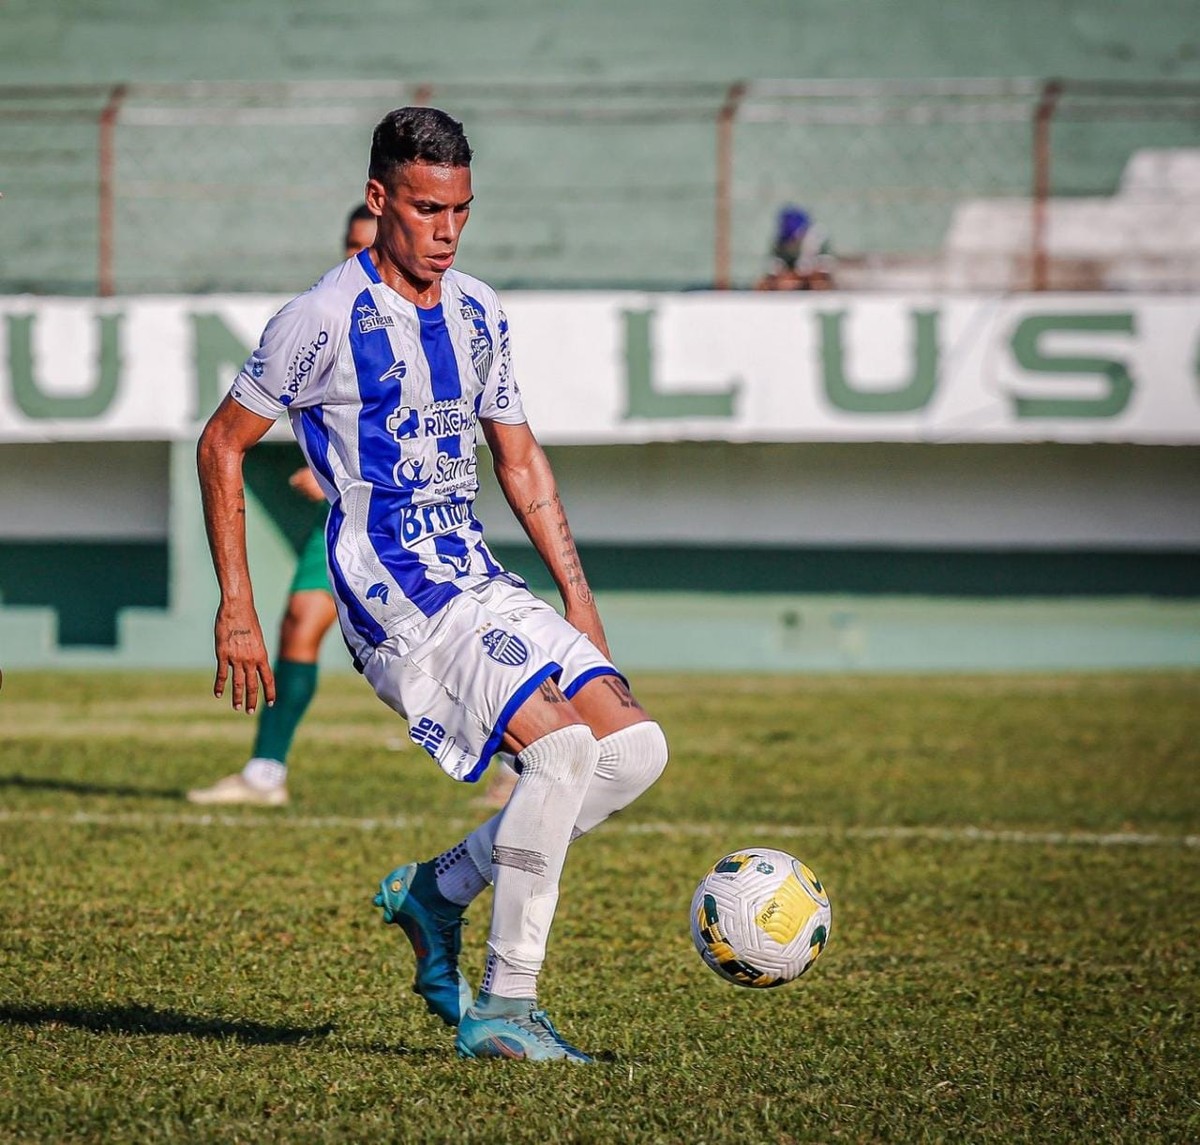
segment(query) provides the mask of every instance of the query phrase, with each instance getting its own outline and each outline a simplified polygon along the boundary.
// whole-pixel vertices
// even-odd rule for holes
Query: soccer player
[[[385,116],[373,133],[365,201],[379,222],[375,246],[336,268],[277,313],[200,438],[198,461],[209,539],[222,597],[215,623],[216,696],[231,685],[233,707],[250,711],[276,694],[247,571],[241,465],[244,454],[284,411],[331,506],[327,556],[341,627],[358,667],[383,701],[408,720],[410,736],[454,779],[476,780],[497,748],[515,752],[519,777],[505,810],[435,858],[398,867],[382,880],[375,902],[406,934],[416,955],[415,989],[432,1012],[456,1028],[460,1055],[582,1062],[592,1060],[561,1037],[537,1002],[537,987],[568,843],[629,803],[656,780],[667,762],[666,740],[614,666],[549,463],[528,425],[512,369],[507,321],[491,288],[454,268],[458,242],[472,206],[471,151],[459,123],[434,108],[401,108]],[[488,442],[500,487],[560,590],[565,616],[540,600],[493,558],[474,513],[477,427]],[[458,968],[463,911],[490,882],[495,886],[487,955],[480,991],[474,997]]]
[[[224,777],[211,786],[189,790],[186,799],[195,804],[252,804],[278,807],[288,804],[287,760],[294,735],[317,689],[319,651],[325,636],[338,617],[328,581],[324,537],[328,506],[324,493],[306,465],[294,472],[288,482],[297,493],[322,505],[297,563],[279,632],[278,656],[274,668],[276,703],[262,708],[251,758],[239,772]],[[377,220],[364,202],[349,213],[344,238],[344,258],[351,259],[374,242]]]

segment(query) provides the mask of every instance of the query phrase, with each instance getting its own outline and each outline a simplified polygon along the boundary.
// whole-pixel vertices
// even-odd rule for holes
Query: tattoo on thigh
[[[604,676],[604,682],[608,688],[615,696],[623,708],[641,710],[641,706],[636,700],[627,686],[618,678],[611,676]]]
[[[541,696],[547,703],[554,704],[559,704],[567,702],[566,699],[556,685],[551,680],[546,680],[540,684],[538,690]]]

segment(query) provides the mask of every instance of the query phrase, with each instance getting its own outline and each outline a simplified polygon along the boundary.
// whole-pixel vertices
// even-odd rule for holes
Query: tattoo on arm
[[[560,501],[556,493],[555,497],[532,501],[525,507],[525,515],[530,516],[542,509],[550,506]]]
[[[585,578],[575,542],[565,518],[560,518],[559,529],[562,561],[567,583],[574,594],[582,603],[589,604],[593,599],[591,591]]]
[[[558,513],[557,527],[559,535],[560,551],[566,582],[580,603],[589,604],[593,602],[593,596],[585,578],[575,542],[562,509],[561,498],[556,492],[553,496],[531,501],[526,505],[524,512],[526,516],[532,516],[543,509],[557,507]]]

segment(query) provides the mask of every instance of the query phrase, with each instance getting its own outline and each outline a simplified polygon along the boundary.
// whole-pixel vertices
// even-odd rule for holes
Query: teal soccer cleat
[[[416,972],[413,989],[424,1001],[429,1011],[451,1026],[457,1026],[462,1015],[472,1003],[472,990],[458,968],[463,920],[462,909],[448,903],[440,909],[421,901],[413,885],[420,864],[410,863],[391,872],[382,882],[372,902],[383,909],[384,923],[399,925],[409,939],[416,957]]]
[[[463,1014],[456,1040],[456,1050],[461,1058],[501,1058],[530,1061],[566,1061],[579,1064],[592,1063],[594,1059],[568,1043],[560,1036],[545,1012],[537,1009],[535,1001],[492,998],[481,994],[480,1000]]]

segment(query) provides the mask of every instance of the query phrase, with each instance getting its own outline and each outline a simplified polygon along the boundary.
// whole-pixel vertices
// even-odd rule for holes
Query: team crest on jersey
[[[395,323],[394,317],[390,315],[381,315],[374,306],[366,305],[355,307],[360,316],[357,323],[359,332],[365,334],[381,328],[394,327]]]
[[[471,347],[472,363],[478,378],[481,384],[485,383],[492,361],[492,345],[489,337],[477,334],[471,340]]]
[[[470,322],[474,329],[470,344],[473,367],[481,384],[485,382],[492,364],[493,354],[493,339],[486,322],[484,309],[477,300],[464,293],[460,297],[460,314],[463,319]]]
[[[481,638],[489,657],[497,662],[508,666],[517,667],[525,663],[529,655],[527,647],[520,638],[503,630],[491,629],[483,634]]]

